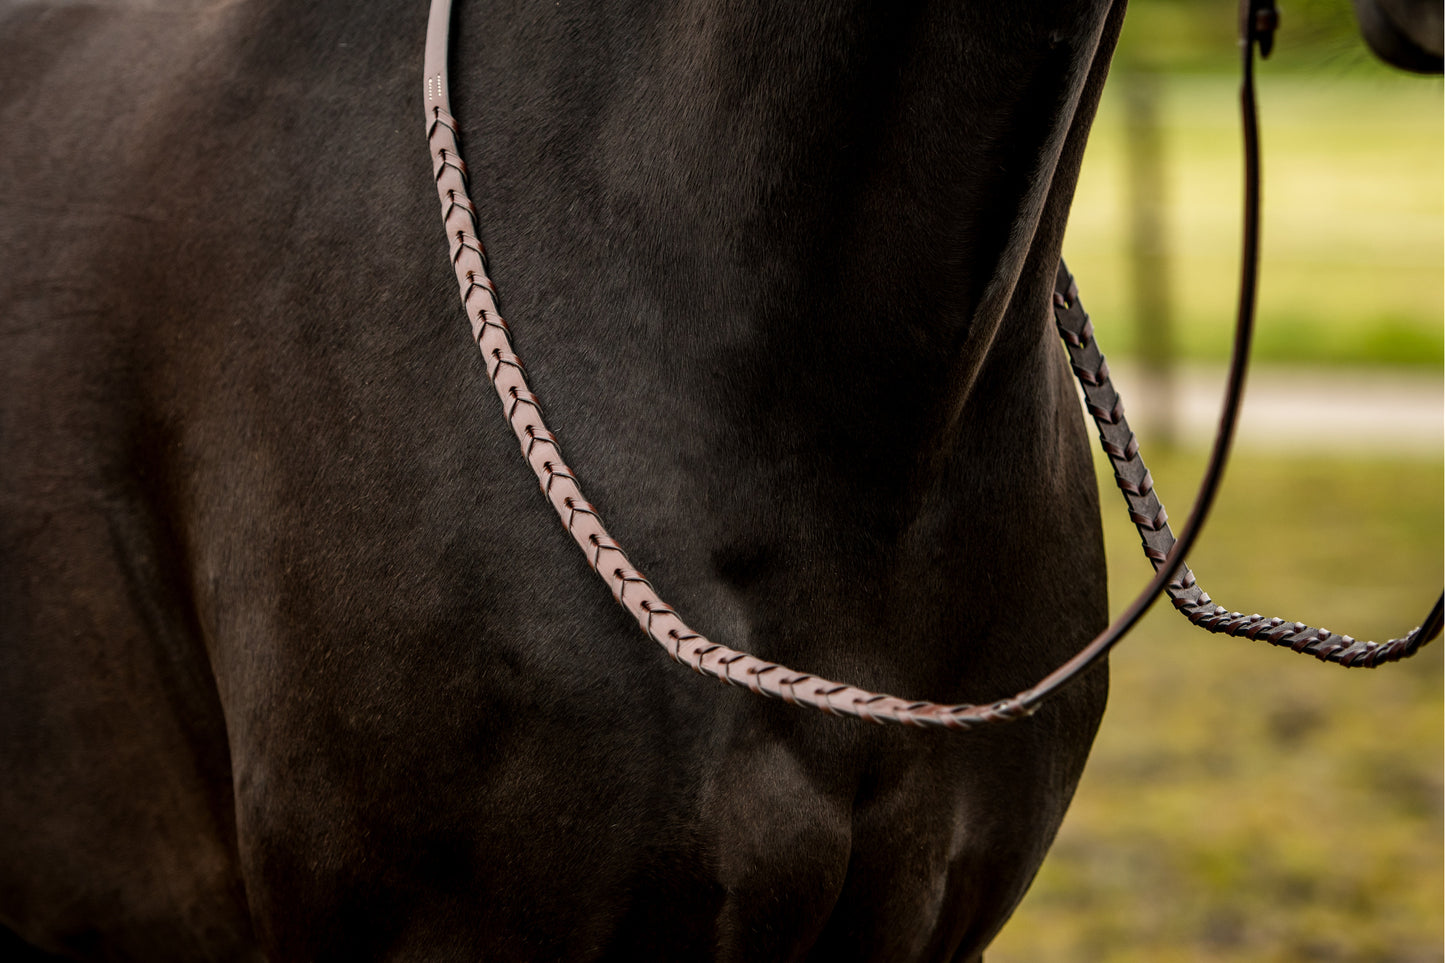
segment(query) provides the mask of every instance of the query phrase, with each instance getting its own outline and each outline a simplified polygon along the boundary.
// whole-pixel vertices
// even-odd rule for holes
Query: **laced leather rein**
[[[526,459],[563,524],[616,599],[670,656],[700,673],[771,698],[872,722],[961,729],[1028,716],[1050,695],[1104,656],[1164,592],[1191,622],[1210,631],[1265,641],[1345,666],[1372,666],[1408,657],[1441,631],[1443,593],[1421,626],[1405,636],[1379,645],[1291,621],[1227,611],[1201,590],[1185,562],[1217,493],[1237,423],[1253,326],[1257,268],[1259,168],[1253,69],[1254,48],[1268,56],[1277,20],[1273,0],[1241,0],[1242,106],[1246,168],[1242,271],[1234,347],[1220,425],[1193,509],[1176,539],[1142,458],[1072,277],[1061,262],[1052,301],[1055,321],[1148,558],[1156,570],[1153,579],[1103,633],[1033,687],[989,705],[950,705],[901,699],[810,675],[713,642],[691,629],[657,593],[605,528],[597,509],[585,499],[576,477],[565,463],[557,437],[546,428],[538,398],[530,389],[507,324],[499,314],[458,143],[458,125],[450,112],[447,73],[451,0],[432,0],[425,53],[426,129],[450,252],[463,304],[491,380]]]

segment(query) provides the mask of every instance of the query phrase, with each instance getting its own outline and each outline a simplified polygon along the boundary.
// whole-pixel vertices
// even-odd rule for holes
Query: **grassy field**
[[[1409,661],[1375,670],[1344,670],[1256,643],[1206,635],[1161,606],[1114,655],[1111,705],[1070,815],[1030,895],[988,955],[989,963],[1033,961],[1219,961],[1437,961],[1442,959],[1442,643]],[[1421,620],[1442,583],[1442,466],[1437,460],[1370,462],[1251,456],[1238,458],[1205,539],[1190,561],[1200,580],[1219,602],[1240,610],[1301,619],[1370,639],[1396,636]],[[1103,480],[1112,602],[1117,611],[1149,574],[1111,482]],[[1179,519],[1186,513],[1201,458],[1150,459],[1160,488]]]
[[[1263,260],[1257,357],[1272,362],[1438,365],[1445,346],[1440,323],[1445,286],[1442,184],[1442,88],[1439,80],[1358,71],[1308,76],[1263,68],[1260,82],[1265,168]],[[1242,181],[1235,77],[1158,75],[1165,201],[1163,212],[1175,339],[1186,358],[1209,360],[1226,358],[1236,285]],[[1117,65],[1092,136],[1064,250],[1111,352],[1128,353],[1137,339],[1125,232],[1130,171],[1125,148],[1125,101],[1132,74]]]

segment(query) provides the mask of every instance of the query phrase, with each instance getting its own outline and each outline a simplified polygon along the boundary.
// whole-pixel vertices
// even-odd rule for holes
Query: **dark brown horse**
[[[1027,888],[1064,813],[1105,702],[1101,671],[1022,724],[963,738],[845,723],[700,682],[638,636],[551,517],[496,413],[454,302],[416,99],[425,5],[253,2],[181,5],[10,5],[3,28],[5,536],[0,918],[26,941],[77,957],[335,959],[974,959]],[[892,692],[973,702],[1016,691],[1093,636],[1107,614],[1089,445],[1048,312],[1068,203],[1123,5],[1053,0],[1032,4],[462,4],[452,81],[491,254],[550,419],[617,534],[698,625],[767,656]]]
[[[256,1],[87,4],[0,2],[0,526],[0,921],[30,946],[79,959],[976,960],[1030,883],[1068,805],[1105,702],[1102,668],[1017,725],[963,736],[870,727],[808,714],[683,675],[646,641],[591,576],[521,465],[458,316],[417,116],[423,5]],[[1111,1],[801,5],[700,0],[677,5],[467,2],[459,12],[452,83],[490,252],[550,417],[617,534],[700,627],[760,654],[872,687],[943,701],[983,701],[1020,690],[1092,637],[1106,617],[1096,496],[1085,434],[1048,310],[1070,196],[1124,6]]]

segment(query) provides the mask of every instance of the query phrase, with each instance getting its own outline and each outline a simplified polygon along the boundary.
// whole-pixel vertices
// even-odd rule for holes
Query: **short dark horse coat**
[[[1105,702],[1101,668],[1019,724],[960,735],[877,728],[768,702],[679,671],[609,598],[540,496],[485,381],[446,259],[419,108],[425,4],[198,0],[0,3],[0,526],[0,920],[20,941],[85,960],[975,960],[1021,898],[1064,815]],[[939,701],[985,701],[1017,692],[1093,637],[1106,620],[1101,541],[1086,435],[1047,308],[1071,193],[1124,5],[1110,0],[877,2],[465,0],[454,24],[452,92],[503,308],[570,461],[632,556],[692,623],[720,641],[852,684]]]

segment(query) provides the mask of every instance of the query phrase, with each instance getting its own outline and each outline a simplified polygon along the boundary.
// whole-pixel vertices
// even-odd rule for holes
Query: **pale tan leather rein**
[[[703,674],[768,697],[873,722],[962,729],[1024,717],[1035,711],[1044,699],[1106,654],[1166,590],[1189,620],[1212,631],[1264,640],[1347,666],[1370,666],[1407,657],[1440,632],[1443,595],[1422,625],[1404,637],[1381,644],[1360,641],[1299,623],[1225,611],[1198,587],[1183,560],[1198,535],[1219,486],[1237,420],[1253,324],[1258,230],[1258,156],[1253,84],[1253,51],[1257,43],[1266,54],[1275,24],[1273,0],[1244,0],[1241,9],[1244,80],[1242,94],[1246,156],[1245,235],[1238,326],[1220,429],[1194,507],[1176,542],[1143,463],[1073,282],[1061,263],[1054,298],[1055,318],[1120,485],[1157,574],[1112,624],[1074,657],[1028,690],[988,705],[950,705],[903,699],[816,677],[713,642],[691,629],[659,595],[604,527],[598,510],[585,499],[575,476],[565,462],[557,438],[546,428],[538,398],[530,389],[506,323],[498,313],[495,288],[488,274],[449,100],[447,70],[451,0],[432,0],[425,56],[424,99],[427,135],[451,258],[472,331],[508,421],[548,500],[592,567],[644,631],[674,659]]]

